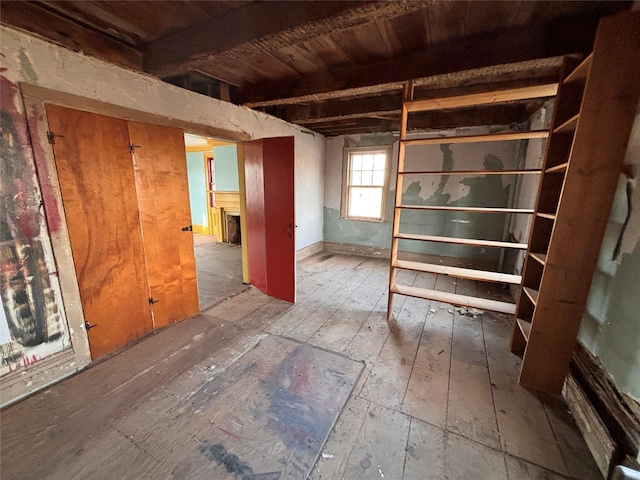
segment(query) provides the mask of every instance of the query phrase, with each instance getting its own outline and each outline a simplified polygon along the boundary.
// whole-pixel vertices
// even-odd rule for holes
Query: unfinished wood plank
[[[426,299],[449,303],[453,305],[466,306],[511,314],[515,314],[515,304],[505,302],[501,302],[493,300],[448,293],[402,285],[394,285],[391,290],[392,292],[413,297]]]
[[[292,304],[283,300],[272,298],[272,299],[244,317],[234,322],[236,325],[249,330],[264,330],[279,317],[293,307]]]
[[[558,87],[558,83],[553,83],[544,85],[516,88],[499,91],[487,92],[434,99],[414,100],[406,103],[407,112],[420,112],[451,108],[457,108],[519,100],[546,97],[552,97],[556,95]]]
[[[46,477],[53,480],[91,479],[124,478],[138,478],[167,477],[171,476],[171,471],[160,468],[159,462],[141,448],[135,444],[135,439],[130,439],[115,428],[111,427],[104,431],[97,432],[80,445],[69,455],[64,457],[63,461],[47,472]],[[95,454],[102,451],[101,455]]]
[[[369,400],[376,403],[398,411],[401,410],[424,326],[425,319],[429,308],[429,304],[420,299],[408,298],[396,317],[386,341],[364,385],[360,395]],[[422,274],[416,277],[414,284],[424,288],[433,288],[436,279],[434,275]]]
[[[455,312],[454,317],[450,378],[447,419],[447,430],[461,435],[492,448],[500,448],[498,429],[484,342],[480,319],[475,320]]]
[[[415,418],[443,428],[446,426],[446,419],[453,326],[453,307],[447,304],[433,301],[424,305],[428,311],[423,331],[402,407],[402,411]],[[437,285],[441,284],[439,276]]]
[[[312,337],[328,322],[333,318],[336,313],[343,310],[348,299],[359,288],[372,276],[373,272],[371,269],[354,269],[350,271],[345,270],[339,274],[329,283],[326,286],[331,289],[331,293],[324,303],[323,303],[314,311],[295,327],[287,336],[302,341],[308,341]]]
[[[539,293],[538,291],[532,288],[528,287],[523,287],[523,289],[525,293],[530,299],[533,303],[535,305],[537,301]]]
[[[424,422],[413,417],[411,421],[406,457],[404,474],[403,478],[407,480],[416,479],[441,479],[445,478],[445,454],[446,432],[442,429]]]
[[[331,297],[338,287],[332,285],[332,281],[339,272],[343,270],[349,271],[354,267],[371,273],[373,270],[372,266],[361,258],[352,256],[350,257],[340,256],[341,260],[337,267],[324,271],[320,271],[304,280],[304,286],[301,281],[298,288],[298,301],[294,306],[270,325],[267,329],[268,332],[277,335],[288,335],[297,327],[301,324],[323,304],[327,299]]]
[[[478,207],[456,206],[417,205],[408,205],[402,204],[395,207],[399,209],[423,210],[446,211],[459,211],[481,213],[510,213],[531,214],[535,213],[535,210],[531,209],[508,208],[496,207]]]
[[[467,480],[472,478],[498,480],[508,480],[508,478],[503,454],[484,445],[468,439],[461,436],[449,433],[446,439],[446,458],[445,477],[449,480]],[[459,460],[463,458],[467,460],[463,462]]]
[[[593,53],[590,53],[563,81],[564,84],[572,83],[572,82],[585,80],[588,75],[593,59]]]
[[[562,397],[551,396],[543,393],[538,393],[543,404],[565,463],[572,478],[588,480],[602,480],[602,475],[569,409],[565,401]]]
[[[554,129],[553,133],[569,133],[575,131],[581,114],[578,113]]]
[[[343,477],[346,480],[360,480],[364,478],[402,478],[408,434],[410,425],[409,417],[384,407],[371,404],[367,412],[365,419],[349,457],[347,469]]]
[[[578,425],[602,475],[606,477],[608,474],[614,454],[617,448],[617,444],[611,437],[605,426],[582,389],[572,375],[566,377],[565,386],[565,397],[575,420]]]
[[[465,176],[478,175],[520,175],[541,174],[541,169],[522,169],[520,170],[458,170],[436,171],[424,171],[420,170],[416,171],[411,170],[398,172],[399,175],[461,175]]]
[[[517,319],[516,320],[517,324],[523,335],[526,340],[530,339],[529,338],[530,333],[531,329],[531,323],[528,321],[519,318]]]
[[[471,239],[455,237],[449,237],[429,235],[399,233],[394,236],[400,239],[414,240],[447,243],[495,248],[504,248],[527,249],[527,243],[506,242],[489,240]]]
[[[509,479],[549,480],[566,480],[567,477],[521,459],[509,455],[505,455],[506,466]]]
[[[563,475],[569,474],[543,405],[538,396],[520,387],[517,383],[521,361],[504,347],[508,341],[510,333],[508,323],[491,312],[482,316],[482,324],[491,380],[502,449],[505,452]]]
[[[338,312],[334,313],[318,330],[309,340],[310,344],[336,351],[343,351],[357,333],[369,314],[372,308],[384,294],[387,286],[387,273],[386,269],[379,268],[387,263],[381,259],[372,259],[371,263],[375,266],[372,273],[354,292],[343,304]]]
[[[370,406],[370,402],[360,397],[352,395],[347,402],[330,434],[328,439],[322,450],[322,454],[318,459],[310,475],[308,480],[323,480],[335,478],[342,478],[348,466],[348,461],[362,427],[367,417]]]
[[[443,274],[461,278],[466,278],[474,280],[488,281],[504,283],[520,284],[522,279],[521,275],[515,275],[498,272],[494,272],[470,269],[450,266],[409,261],[403,260],[397,260],[392,263],[392,267],[439,274]]]
[[[407,146],[448,144],[467,143],[495,142],[502,141],[514,141],[526,139],[532,139],[547,138],[549,134],[547,130],[535,130],[524,132],[510,132],[490,134],[480,135],[474,135],[456,136],[402,140]]]

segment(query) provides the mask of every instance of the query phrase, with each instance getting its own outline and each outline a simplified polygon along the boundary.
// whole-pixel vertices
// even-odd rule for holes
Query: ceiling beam
[[[357,118],[399,117],[401,110],[401,90],[396,93],[361,98],[294,105],[279,106],[271,113],[291,123],[312,126],[319,123]],[[417,100],[447,98],[465,94],[490,92],[556,82],[559,77],[558,67],[551,71],[546,70],[544,76],[513,80],[495,81],[482,84],[444,88],[431,88],[417,87],[413,97]],[[539,73],[535,72],[530,75]]]
[[[196,25],[153,41],[147,45],[144,60],[146,72],[162,77],[199,69],[208,65],[219,64],[307,41],[313,38],[360,25],[395,17],[425,7],[425,2],[402,0],[389,2],[365,1],[327,1],[297,2],[294,9],[291,2],[283,1],[255,2],[221,16],[208,19]]]
[[[19,28],[39,35],[50,41],[74,50],[83,52],[89,55],[95,56],[116,64],[137,70],[142,70],[142,53],[134,48],[122,42],[100,32],[81,25],[45,7],[28,2],[5,1],[0,3],[1,13],[0,17],[2,24],[15,28]]]
[[[486,105],[462,109],[436,111],[412,114],[408,123],[409,130],[442,129],[481,126],[488,126],[518,124],[525,123],[535,111],[544,105],[544,100],[529,100],[531,101],[508,104]],[[344,119],[308,125],[308,127],[319,133],[329,136],[344,135],[354,133],[371,133],[395,131],[399,131],[400,123],[400,117],[393,119],[358,118]]]
[[[422,78],[496,66],[579,53],[585,53],[591,50],[597,23],[597,18],[583,16],[554,22],[547,25],[494,34],[489,37],[462,41],[439,46],[426,51],[417,52],[367,64],[337,68],[327,72],[316,72],[303,77],[280,81],[245,85],[242,90],[242,103],[250,107],[319,100],[339,91],[341,96],[365,94],[397,87],[399,83]]]

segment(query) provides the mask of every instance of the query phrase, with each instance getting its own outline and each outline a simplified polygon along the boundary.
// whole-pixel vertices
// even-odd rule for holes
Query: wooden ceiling
[[[1,0],[0,23],[30,31],[59,44],[140,71],[144,71],[176,85],[262,111],[326,135],[398,131],[402,85],[415,79],[416,98],[430,98],[556,81],[563,55],[584,55],[590,51],[599,17],[630,9],[632,2],[588,1],[408,1],[25,1]],[[409,128],[434,128],[523,122],[540,106],[539,100],[468,109],[433,112],[414,118]]]

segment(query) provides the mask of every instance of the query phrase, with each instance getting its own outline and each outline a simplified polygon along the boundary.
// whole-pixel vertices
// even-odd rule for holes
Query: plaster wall
[[[625,158],[626,171],[632,176],[621,175],[604,238],[596,271],[594,275],[578,338],[590,351],[600,359],[606,369],[613,377],[619,389],[640,401],[640,314],[640,241],[640,185],[638,179],[640,175],[640,108],[636,116]],[[616,247],[619,243],[621,252],[616,256]],[[631,211],[628,203],[631,198]]]
[[[227,146],[219,146],[213,148],[216,190],[239,192],[238,168],[237,151],[236,144]]]
[[[395,192],[393,181],[397,175],[398,140],[393,134],[328,137],[325,170],[324,237],[327,242],[358,245],[383,249],[390,248],[391,230]],[[385,222],[359,221],[341,218],[340,213],[342,178],[343,149],[348,147],[381,146],[393,145],[391,176]],[[416,175],[404,177],[402,203],[420,205],[508,207],[514,177],[509,175]],[[516,168],[520,141],[465,144],[449,144],[408,147],[405,156],[406,170],[499,170]],[[401,232],[494,240],[502,240],[505,232],[506,214],[484,214],[464,212],[404,211],[401,217]],[[500,259],[499,250],[438,243],[400,241],[400,250],[468,259],[497,266]],[[470,135],[501,131],[502,127],[482,127],[433,132],[419,136]]]
[[[208,227],[208,219],[206,195],[206,180],[204,166],[204,159],[203,152],[187,152],[186,156],[189,190],[190,205],[192,224]]]

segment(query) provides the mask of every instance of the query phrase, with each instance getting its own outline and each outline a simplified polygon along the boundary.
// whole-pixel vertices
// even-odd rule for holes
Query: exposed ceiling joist
[[[350,1],[327,1],[297,2],[295,10],[288,1],[257,2],[218,17],[211,18],[199,24],[156,40],[147,45],[145,56],[145,70],[159,76],[169,76],[204,67],[250,56],[306,41],[316,37],[362,24],[395,17],[426,6],[423,2],[403,0],[390,2]]]
[[[251,107],[282,104],[304,101],[307,97],[310,101],[317,101],[330,96],[334,91],[344,95],[354,95],[389,89],[410,80],[488,67],[586,52],[590,52],[597,23],[592,17],[584,17],[570,21],[557,21],[545,26],[518,30],[481,39],[467,40],[440,46],[432,49],[361,65],[340,68],[314,74],[288,81],[244,85],[242,95],[242,103]]]
[[[89,28],[46,8],[29,2],[12,2],[2,1],[2,24],[8,24],[29,31],[35,32],[48,39],[66,47],[105,59],[116,64],[142,71],[142,54],[134,48],[110,36]]]

